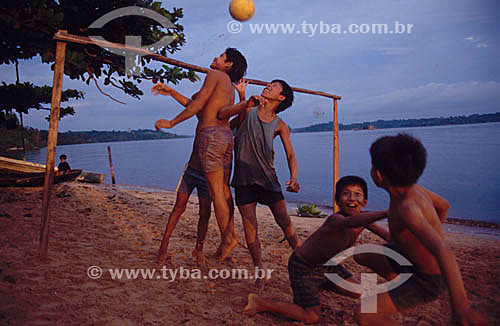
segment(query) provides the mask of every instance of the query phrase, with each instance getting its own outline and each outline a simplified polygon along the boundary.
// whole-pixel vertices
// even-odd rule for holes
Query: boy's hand
[[[247,80],[242,78],[242,79],[239,80],[238,83],[233,83],[233,85],[236,89],[237,90],[240,97],[244,99],[245,95],[245,90],[250,81]]]
[[[287,187],[286,190],[290,192],[296,192],[296,193],[300,191],[300,187],[299,183],[298,183],[296,178],[291,178],[284,184],[288,186]]]
[[[264,106],[265,102],[265,99],[261,96],[257,95],[253,95],[252,98],[251,96],[247,102],[247,107],[262,106]]]
[[[154,96],[158,95],[159,94],[167,96],[171,95],[174,90],[165,84],[161,83],[158,83],[154,85],[151,90]]]
[[[171,120],[163,119],[159,119],[161,120],[157,120],[155,124],[155,127],[157,131],[161,131],[161,128],[165,128],[169,129],[173,127],[172,121]]]

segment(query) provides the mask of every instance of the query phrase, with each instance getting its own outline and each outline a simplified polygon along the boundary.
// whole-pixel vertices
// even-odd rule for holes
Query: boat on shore
[[[45,176],[45,172],[0,172],[0,187],[36,187],[43,186]],[[82,172],[82,170],[70,170],[65,173],[56,173],[54,176],[54,184],[65,182],[74,181]]]
[[[11,173],[45,173],[45,165],[43,164],[36,163],[0,156],[0,172]],[[79,170],[81,173],[77,176],[77,180],[82,182],[97,183],[103,183],[105,175],[101,173],[91,172]],[[56,166],[55,171],[58,170]]]
[[[0,156],[0,171],[22,172],[31,173],[41,172],[45,172],[45,165],[43,164],[36,163],[20,160]]]

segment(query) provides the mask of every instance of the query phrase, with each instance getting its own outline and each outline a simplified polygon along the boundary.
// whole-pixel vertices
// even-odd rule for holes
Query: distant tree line
[[[191,136],[181,136],[176,134],[165,132],[159,132],[154,130],[140,129],[139,130],[123,131],[83,131],[73,132],[71,131],[58,133],[58,145],[80,144],[85,143],[108,142],[145,140],[183,138]],[[22,148],[22,143],[19,131],[20,127],[24,129],[25,145],[27,150],[35,149],[47,146],[48,130],[40,130],[29,127],[25,128],[21,126],[15,114],[6,114],[0,111],[0,154],[11,148]]]
[[[369,129],[374,127],[377,129],[396,128],[415,127],[437,126],[442,125],[452,125],[471,124],[497,122],[500,122],[500,112],[487,114],[475,114],[467,116],[443,117],[436,118],[416,119],[383,120],[348,124],[339,124],[339,130],[348,130]],[[333,131],[333,122],[331,121],[327,123],[317,124],[302,128],[293,128],[292,131],[297,133],[302,132],[312,132]]]
[[[172,133],[153,131],[155,130],[139,129],[140,130],[124,131],[82,131],[74,132],[70,131],[61,133],[58,134],[58,145],[80,144],[85,143],[93,143],[112,142],[127,141],[150,140],[161,139],[184,138],[190,136],[180,136]],[[48,131],[42,130],[40,133],[41,145],[46,147],[46,142],[48,135]]]
[[[22,144],[21,135],[19,131],[21,127],[19,121],[17,117],[14,113],[10,113],[0,112],[0,156],[5,151],[10,148],[21,148]],[[34,149],[38,147],[39,135],[38,130],[29,127],[24,129],[25,145],[27,149]]]

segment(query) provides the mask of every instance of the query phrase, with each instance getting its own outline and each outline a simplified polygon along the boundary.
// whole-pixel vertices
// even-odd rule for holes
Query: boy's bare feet
[[[167,265],[167,263],[171,263],[173,262],[173,258],[172,256],[168,256],[165,252],[165,255],[160,256],[160,255],[157,256],[157,260],[156,260],[158,265],[161,266]]]
[[[207,258],[203,255],[202,251],[198,250],[199,249],[195,249],[192,251],[192,255],[196,260],[197,264],[200,265],[205,266],[208,262]]]
[[[219,245],[219,246],[213,256],[213,257],[218,259],[220,257],[222,250],[223,243],[221,242]]]
[[[254,285],[256,290],[258,294],[262,294],[263,291],[265,287],[265,285],[269,280],[270,279],[266,274],[266,277],[264,278],[257,278]]]
[[[238,240],[234,237],[230,238],[229,240],[220,246],[221,250],[219,258],[219,261],[224,261],[230,253],[234,247],[238,244]]]
[[[261,294],[263,292],[265,285],[265,283],[268,281],[265,279],[257,279],[255,282],[255,288],[258,294]]]
[[[256,294],[252,293],[251,292],[248,296],[248,303],[245,307],[242,313],[248,316],[252,316],[258,313],[259,311],[258,297]]]

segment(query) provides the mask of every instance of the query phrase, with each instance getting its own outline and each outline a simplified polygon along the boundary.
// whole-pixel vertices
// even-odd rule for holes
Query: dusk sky
[[[377,120],[420,118],[495,112],[500,111],[500,3],[496,0],[407,0],[336,0],[299,1],[295,0],[254,1],[256,9],[254,18],[243,23],[241,33],[230,33],[228,23],[232,20],[228,11],[229,1],[176,0],[163,2],[165,8],[184,7],[184,18],[179,22],[184,26],[187,44],[171,58],[202,66],[208,67],[212,60],[228,47],[236,47],[246,56],[248,63],[247,77],[261,80],[284,79],[293,86],[323,91],[342,96],[339,106],[339,117],[341,124]],[[60,131],[154,129],[154,122],[161,118],[173,118],[182,108],[173,100],[163,96],[153,96],[150,91],[152,84],[148,81],[139,85],[145,94],[139,101],[111,87],[101,86],[104,90],[127,104],[121,105],[100,94],[92,83],[88,86],[81,81],[71,80],[65,75],[62,88],[76,88],[84,91],[87,98],[72,103],[76,111],[75,116],[63,118],[59,125]],[[293,128],[332,121],[332,101],[327,98],[297,93],[294,105],[280,115]],[[49,66],[38,58],[20,63],[20,80],[52,85],[52,73]],[[388,34],[343,33],[352,24],[365,24],[369,27],[373,24],[388,24]],[[25,125],[48,130],[47,111],[32,111],[25,118]],[[264,23],[295,25],[292,33],[280,30],[276,33],[252,33],[251,28]],[[184,81],[174,87],[188,97],[202,86],[202,82]],[[15,81],[15,67],[3,65],[0,68],[1,80],[9,83]],[[175,127],[172,132],[180,134],[193,134],[195,123],[194,118]],[[396,21],[407,29],[411,23],[411,33],[392,33]],[[248,86],[247,95],[260,94],[263,88],[258,86]],[[342,27],[342,32],[328,33],[332,26]],[[317,25],[314,36],[311,30]]]

